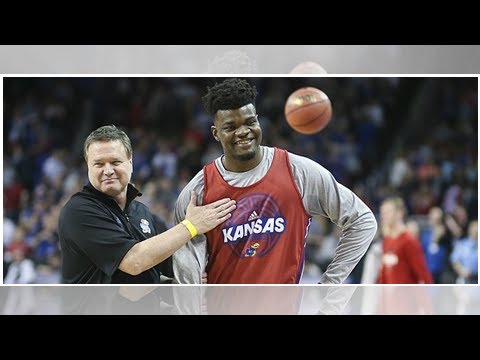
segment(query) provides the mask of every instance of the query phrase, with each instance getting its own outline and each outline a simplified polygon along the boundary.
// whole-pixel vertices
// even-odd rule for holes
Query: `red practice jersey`
[[[232,187],[224,181],[213,162],[204,167],[204,205],[225,197],[236,200],[237,206],[231,218],[206,234],[208,242],[209,259],[207,264],[208,282],[215,284],[265,284],[269,283],[284,284],[293,284],[299,282],[303,271],[306,236],[311,219],[304,208],[299,191],[294,181],[288,156],[286,151],[275,148],[275,155],[269,170],[261,180],[247,187]]]
[[[381,284],[417,284],[419,283],[432,284],[432,278],[427,266],[425,256],[418,240],[408,232],[404,231],[398,237],[394,238],[386,236],[383,241],[383,246],[382,263],[379,276],[377,282]]]

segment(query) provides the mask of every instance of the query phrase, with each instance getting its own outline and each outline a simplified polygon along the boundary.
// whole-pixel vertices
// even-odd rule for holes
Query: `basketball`
[[[332,114],[332,108],[330,100],[324,92],[314,87],[305,87],[296,90],[289,96],[285,104],[284,112],[288,124],[296,131],[302,134],[313,134],[322,130],[330,121]]]

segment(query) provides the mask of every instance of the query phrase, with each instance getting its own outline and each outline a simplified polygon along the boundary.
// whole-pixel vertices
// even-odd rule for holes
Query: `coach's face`
[[[248,104],[238,109],[232,110],[220,110],[216,113],[214,123],[211,128],[212,133],[215,139],[221,143],[225,155],[224,160],[224,165],[228,171],[247,171],[259,164],[261,157],[259,148],[262,138],[262,132],[254,104]]]
[[[131,158],[128,158],[126,150],[120,140],[113,140],[115,141],[95,142],[90,145],[87,151],[88,176],[91,183],[96,189],[116,199],[122,196],[126,196],[127,186],[131,178],[133,167]]]

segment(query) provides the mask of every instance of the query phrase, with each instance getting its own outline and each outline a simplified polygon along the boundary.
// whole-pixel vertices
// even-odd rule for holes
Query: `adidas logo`
[[[251,221],[256,219],[259,218],[258,213],[257,215],[256,211],[253,211],[250,216],[249,215],[248,221]]]

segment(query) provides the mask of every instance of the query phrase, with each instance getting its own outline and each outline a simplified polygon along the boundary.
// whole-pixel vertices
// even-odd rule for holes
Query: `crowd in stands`
[[[424,251],[428,266],[436,283],[478,282],[477,188],[478,184],[478,97],[477,78],[328,78],[269,78],[248,78],[258,88],[257,107],[265,145],[280,147],[311,158],[330,170],[339,182],[351,188],[377,215],[379,205],[384,198],[392,194],[400,195],[407,203],[408,217]],[[3,237],[4,283],[59,283],[60,251],[57,234],[58,217],[63,204],[87,182],[86,167],[83,158],[83,141],[92,130],[102,125],[114,124],[126,130],[132,141],[134,174],[132,180],[144,195],[139,199],[171,227],[173,206],[178,195],[188,181],[206,164],[220,155],[222,150],[210,133],[211,119],[202,108],[201,98],[207,87],[223,79],[195,77],[138,77],[14,78],[4,78]],[[331,99],[334,111],[332,120],[324,130],[314,135],[300,135],[288,127],[283,114],[285,100],[291,92],[302,86],[313,86],[322,89]],[[340,229],[324,219],[314,218],[307,241],[304,282],[317,281],[333,256]],[[347,280],[352,283],[361,283],[363,260]],[[371,245],[381,243],[381,233]],[[374,274],[369,281],[375,282]]]

